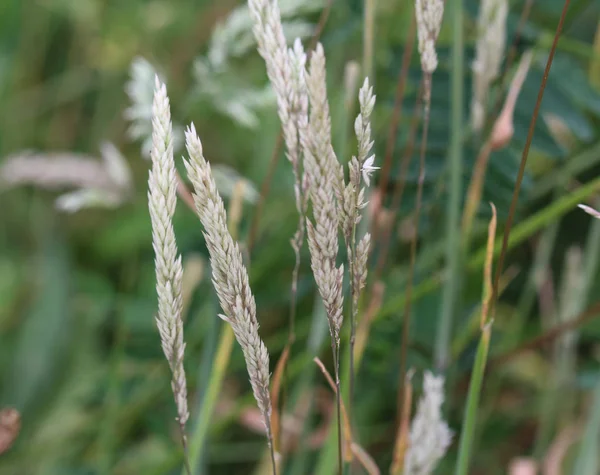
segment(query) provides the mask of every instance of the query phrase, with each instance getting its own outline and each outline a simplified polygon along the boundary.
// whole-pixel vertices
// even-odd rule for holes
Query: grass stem
[[[375,18],[376,0],[364,0],[364,13],[363,36],[363,72],[365,77],[369,77],[372,85],[375,85],[375,78],[373,72],[374,40],[375,26],[374,27]]]
[[[557,219],[571,211],[579,204],[600,191],[600,176],[554,202],[544,209],[539,211],[515,227],[508,242],[508,249],[514,248]],[[435,274],[419,283],[413,290],[413,300],[421,298],[437,289],[447,278],[447,274]],[[406,295],[401,293],[391,297],[381,309],[377,318],[389,317],[403,307]],[[480,269],[485,260],[485,249],[480,249],[470,256],[466,264],[467,271],[473,271]],[[502,243],[497,242],[494,249],[494,256],[501,254]]]
[[[337,425],[338,439],[338,471],[339,475],[343,475],[343,441],[342,422],[341,397],[340,370],[340,351],[338,343],[332,343],[333,358],[335,374],[336,398]]]
[[[438,325],[435,352],[435,364],[438,369],[445,369],[449,361],[450,345],[454,313],[460,289],[461,244],[460,239],[460,212],[462,191],[463,157],[463,133],[464,75],[465,71],[464,60],[464,39],[463,0],[455,0],[453,4],[452,21],[453,34],[452,49],[451,94],[451,135],[450,152],[448,160],[450,179],[450,187],[447,207],[446,238],[446,260],[448,271],[448,277],[445,281],[442,300],[441,317]]]
[[[411,121],[407,145],[404,151],[401,162],[399,177],[394,186],[390,208],[391,212],[390,223],[383,231],[383,235],[380,240],[380,249],[375,270],[374,277],[375,281],[379,280],[387,261],[389,250],[393,225],[400,210],[406,183],[406,176],[413,154],[418,128],[420,124],[422,97],[422,81],[416,99],[416,101],[412,120]]]
[[[355,389],[355,358],[356,326],[358,307],[359,290],[355,287],[355,277],[356,267],[355,263],[356,251],[356,223],[353,226],[351,242],[349,248],[349,271],[351,292],[350,313],[350,339],[349,344],[350,348],[349,353],[349,386],[348,403],[347,407],[351,425],[353,421],[353,400]]]
[[[222,325],[222,329],[207,390],[200,409],[197,419],[197,423],[192,436],[190,447],[190,454],[192,473],[197,473],[197,469],[200,464],[200,459],[205,442],[212,415],[217,402],[230,358],[233,346],[234,336],[233,331],[229,325]]]
[[[479,403],[488,355],[493,321],[490,313],[490,307],[492,295],[492,276],[493,252],[497,220],[495,208],[492,204],[492,218],[488,227],[488,236],[486,248],[486,255],[483,276],[484,283],[482,292],[480,325],[481,335],[471,376],[463,425],[460,437],[458,458],[455,475],[464,475],[468,474],[476,428],[476,421],[479,409]]]
[[[411,21],[403,51],[403,57],[400,71],[398,75],[394,100],[394,106],[388,132],[384,160],[382,166],[379,183],[379,199],[377,207],[374,211],[374,222],[371,233],[373,242],[377,240],[376,232],[378,219],[382,209],[384,196],[386,195],[395,148],[397,140],[397,134],[398,126],[402,117],[403,107],[403,102],[407,79],[413,52],[416,33],[416,19],[414,15],[411,15]]]
[[[519,196],[521,186],[537,120],[540,110],[548,78],[560,36],[564,23],[570,2],[570,0],[565,0],[563,8],[556,30],[538,93],[525,145],[523,151],[520,165],[507,220],[504,232],[501,250],[494,280],[493,290],[490,313],[493,317],[498,291],[498,285],[508,247],[509,238]]]
[[[489,137],[481,148],[476,160],[472,175],[467,192],[467,196],[465,202],[465,208],[462,217],[462,226],[461,230],[462,234],[464,252],[468,253],[470,244],[470,240],[473,222],[480,204],[484,183],[487,166],[492,149],[492,142]]]
[[[183,448],[183,457],[184,469],[187,475],[192,475],[191,467],[189,459],[188,446],[186,431],[184,423],[179,425],[182,446]]]
[[[465,415],[459,445],[459,454],[455,474],[458,475],[467,475],[469,472],[469,468],[471,456],[471,449],[475,435],[476,421],[484,373],[488,354],[491,335],[491,322],[486,325],[482,332],[477,351],[475,363],[472,374],[467,399]]]

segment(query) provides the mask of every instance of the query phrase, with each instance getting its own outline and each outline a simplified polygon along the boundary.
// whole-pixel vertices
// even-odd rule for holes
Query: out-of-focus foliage
[[[148,162],[141,159],[148,128],[149,90],[136,89],[137,107],[126,93],[132,64],[150,85],[155,71],[168,83],[175,124],[195,123],[224,195],[241,176],[249,184],[239,236],[245,241],[279,131],[274,102],[240,2],[232,0],[3,0],[0,9],[0,166],[21,150],[96,156],[103,140],[115,143],[131,171],[129,192],[116,209],[85,209],[69,215],[55,211],[56,192],[29,186],[0,191],[0,408],[11,405],[21,412],[21,432],[13,447],[0,456],[0,474],[179,474],[181,459],[167,366],[162,356],[155,324],[154,266],[147,198]],[[562,320],[552,309],[564,308],[565,252],[574,246],[582,249],[585,286],[580,308],[593,304],[599,289],[597,268],[600,228],[582,211],[558,212],[552,206],[600,173],[600,84],[590,81],[592,66],[600,61],[597,36],[600,6],[595,0],[573,0],[548,83],[516,217],[516,226],[536,224],[532,216],[543,216],[545,224],[525,233],[507,260],[515,271],[497,309],[490,358],[514,347]],[[386,473],[393,449],[403,305],[408,263],[407,222],[415,203],[419,156],[415,146],[400,215],[393,228],[391,253],[383,273],[386,290],[382,310],[374,319],[358,378],[354,411],[360,442]],[[542,405],[549,391],[563,391],[556,369],[552,345],[524,353],[519,359],[493,368],[484,383],[473,473],[503,474],[513,456],[548,454],[549,446],[539,432]],[[276,167],[249,264],[262,334],[275,363],[287,340],[289,290],[294,258],[289,242],[297,223],[290,166],[282,156]],[[504,227],[521,154],[543,70],[563,1],[536,1],[516,51],[533,48],[534,62],[517,102],[514,138],[509,147],[491,155],[471,258],[483,244],[490,200],[497,205],[500,231]],[[440,66],[434,77],[416,289],[442,269],[450,116],[450,21],[445,21],[439,41]],[[242,355],[236,347],[210,428],[202,473],[251,473],[265,450],[263,436],[256,433]],[[335,2],[322,37],[327,56],[334,145],[343,160],[347,160],[356,146],[350,139],[353,122],[345,114],[344,68],[349,60],[362,60],[362,1]],[[408,1],[378,0],[373,81],[378,102],[373,116],[377,166],[382,162],[398,73],[412,10]],[[207,266],[200,281],[191,278],[186,319],[186,354],[192,422],[206,388],[221,326]],[[469,373],[472,367],[479,333],[470,323],[481,296],[481,262],[464,273],[445,411],[452,429],[459,434]],[[598,436],[597,408],[590,412],[587,390],[598,385],[598,320],[592,320],[578,331],[573,377],[567,381],[570,398],[560,400],[548,424],[551,441],[591,413],[586,433]],[[286,377],[291,389],[305,385],[325,388],[310,361],[315,354],[327,358],[326,327],[316,302],[306,249],[300,276],[297,335]],[[414,301],[409,366],[430,369],[440,300],[439,286],[434,285]],[[289,473],[309,473],[318,454],[321,425],[331,412],[329,392],[318,392],[305,428],[312,444],[301,445],[290,455]],[[392,170],[390,193],[399,178],[400,162],[408,141],[420,75],[417,54],[413,55]],[[180,202],[174,224],[183,259],[208,257],[197,218]],[[281,1],[290,36],[311,37],[325,1]],[[465,10],[468,65],[473,57],[478,1],[468,0]],[[465,130],[465,188],[482,139]],[[589,443],[570,449],[565,463],[594,464]],[[511,42],[525,1],[511,2],[507,38]],[[71,208],[91,204],[83,189],[66,201]],[[451,473],[457,448],[453,446],[439,473]],[[465,71],[465,91],[471,91],[471,75]],[[494,84],[491,95],[492,104],[499,87]]]

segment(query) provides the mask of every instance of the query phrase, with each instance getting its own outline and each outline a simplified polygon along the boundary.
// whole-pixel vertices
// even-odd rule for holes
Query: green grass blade
[[[51,390],[64,374],[65,368],[62,363],[62,358],[70,349],[73,326],[69,321],[70,315],[69,303],[71,282],[70,275],[70,260],[66,243],[63,239],[46,207],[36,200],[33,216],[38,239],[42,240],[35,269],[35,286],[32,292],[31,304],[16,341],[11,364],[4,376],[0,396],[3,402],[15,406],[20,412],[33,414],[45,401],[40,394],[51,394]]]
[[[493,252],[497,222],[496,208],[492,203],[492,218],[488,226],[488,237],[486,245],[486,255],[483,276],[480,325],[481,333],[474,366],[471,377],[464,421],[460,441],[459,454],[456,469],[457,475],[467,475],[473,446],[481,390],[489,348],[493,318],[493,314],[490,315],[492,300],[494,298],[492,282]]]
[[[543,402],[534,454],[537,458],[541,458],[547,449],[559,420],[568,420],[573,418],[573,405],[566,402],[575,400],[573,392],[574,384],[573,378],[576,373],[576,357],[573,346],[574,342],[561,344],[559,339],[555,344],[555,350],[553,369],[553,380],[543,396]],[[593,219],[588,232],[583,263],[579,262],[580,268],[569,270],[568,258],[565,262],[559,313],[561,323],[575,318],[584,311],[589,301],[589,294],[597,273],[600,254],[600,220]],[[577,337],[565,335],[567,341]],[[600,204],[596,199],[596,207]]]
[[[550,172],[539,180],[533,188],[529,196],[529,200],[536,200],[553,190],[559,192],[561,187],[566,187],[570,179],[582,172],[589,169],[600,162],[600,142],[599,142],[571,157],[565,161],[565,165]]]
[[[509,250],[524,242],[536,233],[553,222],[574,209],[579,204],[600,190],[600,178],[597,178],[556,201],[513,228],[508,244]],[[444,280],[443,275],[437,274],[425,280],[415,287],[412,297],[414,302],[437,289]],[[389,299],[380,312],[378,318],[389,316],[400,310],[404,304],[405,294],[400,294]],[[485,260],[486,249],[483,247],[467,261],[467,269],[471,271],[480,270]],[[494,256],[499,256],[502,242],[497,242],[494,251]]]
[[[476,422],[482,385],[489,348],[491,333],[491,322],[486,325],[482,332],[476,355],[475,363],[471,377],[462,432],[460,438],[458,459],[455,471],[456,475],[467,475],[471,458],[471,450],[475,436]]]
[[[588,423],[584,432],[578,455],[575,464],[574,469],[572,473],[577,474],[589,474],[598,473],[598,448],[600,445],[600,382],[598,382],[595,389],[591,409],[591,413],[588,418]]]
[[[190,439],[189,450],[190,462],[193,474],[197,473],[203,449],[208,431],[220,392],[230,358],[233,347],[234,338],[233,331],[229,325],[222,325],[222,329],[207,390],[204,397],[197,420],[197,425]]]
[[[452,26],[453,30],[451,84],[451,134],[450,153],[448,159],[450,174],[450,186],[447,210],[447,217],[446,230],[447,234],[446,247],[446,259],[448,270],[448,276],[444,285],[441,312],[435,349],[435,363],[438,368],[443,368],[447,365],[449,357],[453,315],[460,290],[461,253],[460,232],[460,211],[462,191],[463,124],[464,68],[463,0],[454,0],[452,8]]]
[[[329,337],[326,312],[321,297],[317,295],[314,302],[311,328],[306,347],[306,354],[311,355],[318,354],[328,336]],[[291,399],[291,403],[294,404],[300,399],[300,396],[314,384],[315,371],[314,364],[312,366],[307,360]],[[309,472],[306,466],[308,461],[306,456],[296,456],[293,459],[289,473],[292,475],[302,475]],[[300,442],[300,450],[304,449],[305,440],[309,427],[305,424],[303,428],[303,433]],[[335,467],[336,461],[334,452],[333,466]]]

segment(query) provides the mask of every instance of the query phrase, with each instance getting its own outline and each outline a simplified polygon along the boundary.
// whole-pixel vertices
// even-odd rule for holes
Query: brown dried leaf
[[[482,309],[481,314],[480,329],[483,330],[487,323],[489,317],[488,313],[493,292],[492,283],[492,269],[494,250],[494,245],[497,221],[497,215],[495,206],[491,202],[492,216],[488,228],[488,234],[484,272],[484,286],[482,302]]]
[[[404,458],[409,445],[410,418],[411,414],[412,399],[413,389],[411,381],[412,371],[409,371],[405,379],[404,392],[404,404],[402,408],[402,416],[395,444],[392,465],[390,468],[390,474],[392,475],[401,474],[404,466]]]
[[[505,147],[511,140],[514,134],[514,112],[517,99],[530,67],[533,55],[531,51],[527,51],[522,57],[519,66],[510,86],[503,108],[494,124],[490,138],[490,143],[493,151],[499,150]]]
[[[0,411],[0,454],[6,452],[12,445],[16,439],[20,431],[21,424],[19,412],[13,408],[5,408]]]
[[[273,375],[273,379],[271,391],[271,397],[273,410],[271,420],[271,426],[276,453],[280,453],[280,440],[281,418],[279,407],[279,400],[281,385],[286,364],[288,360],[290,351],[289,342],[284,349],[278,361]]]
[[[519,457],[512,460],[509,466],[509,475],[537,475],[537,462],[530,458],[523,457]]]
[[[351,443],[351,449],[356,458],[360,463],[369,475],[380,475],[380,471],[372,457],[360,446],[355,443]]]
[[[563,475],[562,465],[569,449],[581,436],[581,428],[585,425],[581,422],[568,426],[560,431],[548,449],[543,461],[543,465],[542,469],[543,475]]]
[[[341,412],[343,431],[343,435],[345,440],[344,453],[344,458],[349,463],[352,459],[352,434],[349,419],[343,400],[341,400]],[[337,397],[337,391],[335,383],[333,379],[319,358],[315,357],[313,360],[319,367],[334,393]]]

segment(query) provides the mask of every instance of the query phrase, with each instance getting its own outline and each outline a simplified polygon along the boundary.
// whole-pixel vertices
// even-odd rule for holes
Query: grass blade
[[[460,211],[462,191],[463,119],[464,78],[465,72],[464,59],[463,0],[453,1],[452,22],[453,33],[452,50],[451,91],[451,134],[450,153],[448,159],[450,174],[450,188],[447,208],[446,237],[446,260],[448,268],[448,278],[444,283],[440,322],[438,326],[435,349],[435,363],[438,368],[446,367],[449,357],[453,315],[460,289],[461,244],[460,239]]]
[[[492,268],[494,241],[496,229],[496,208],[492,205],[492,217],[488,229],[488,236],[483,279],[484,279],[481,316],[481,335],[477,350],[475,362],[471,377],[462,432],[460,437],[459,452],[455,475],[467,475],[471,457],[471,450],[475,434],[477,416],[482,385],[488,354],[493,320],[489,319],[490,304],[493,297],[492,286]]]
[[[530,123],[526,141],[523,150],[517,178],[515,183],[513,195],[503,236],[502,243],[502,249],[499,256],[498,263],[494,280],[493,293],[491,300],[491,309],[492,315],[497,297],[499,279],[503,269],[504,261],[508,249],[508,245],[513,221],[526,166],[538,116],[540,111],[549,75],[560,36],[562,31],[568,9],[570,4],[570,0],[565,0],[561,15],[557,25],[549,55],[547,60]]]
[[[192,474],[196,474],[199,466],[200,466],[202,453],[209,427],[220,392],[221,387],[230,358],[233,346],[234,338],[233,331],[229,325],[222,325],[222,330],[207,390],[198,415],[197,424],[190,440],[189,449],[189,454]]]
[[[36,226],[36,235],[40,239],[39,254],[35,269],[36,286],[32,294],[31,305],[13,350],[12,362],[2,381],[3,389],[0,393],[1,401],[12,405],[23,414],[27,413],[32,414],[44,403],[39,394],[49,394],[66,370],[61,364],[61,359],[70,348],[73,326],[69,322],[70,274],[70,259],[66,243],[47,209],[37,199],[30,219]]]
[[[196,474],[201,463],[202,454],[212,415],[214,411],[229,362],[233,348],[234,334],[230,325],[221,325],[222,329],[218,345],[211,368],[212,369],[207,389],[201,404],[196,426],[190,440],[188,456],[192,474]],[[244,182],[240,181],[235,184],[229,208],[228,219],[228,228],[233,238],[237,239],[239,227],[243,212]]]
[[[280,436],[282,415],[280,411],[279,402],[282,382],[285,369],[290,353],[290,345],[287,344],[278,361],[273,375],[273,379],[271,391],[271,396],[273,407],[273,412],[271,422],[276,453],[280,453]]]
[[[562,197],[513,228],[509,238],[507,250],[514,248],[557,219],[571,211],[580,203],[600,190],[600,178],[597,178],[582,186],[571,193]],[[437,289],[445,280],[443,275],[439,274],[426,279],[413,289],[413,303]],[[390,316],[403,307],[405,298],[405,294],[400,294],[389,299],[380,312],[378,318]],[[471,271],[479,269],[485,263],[486,249],[481,249],[470,257],[467,263],[467,269]],[[496,242],[494,249],[494,256],[499,255],[502,248],[502,242]]]
[[[591,413],[588,418],[588,423],[586,427],[575,464],[574,469],[572,473],[583,474],[587,474],[598,473],[598,447],[600,444],[600,382],[598,382],[594,391],[593,399],[591,407]]]
[[[392,464],[390,468],[390,475],[401,475],[404,465],[404,459],[409,443],[410,421],[412,402],[412,396],[413,390],[411,380],[412,373],[410,371],[405,377],[403,405],[401,409],[402,410],[401,419],[395,443]]]
[[[471,457],[471,449],[475,435],[476,421],[485,367],[486,365],[491,335],[491,321],[483,330],[477,351],[475,363],[472,374],[470,384],[467,401],[462,433],[460,439],[458,460],[455,473],[458,475],[467,475]]]

